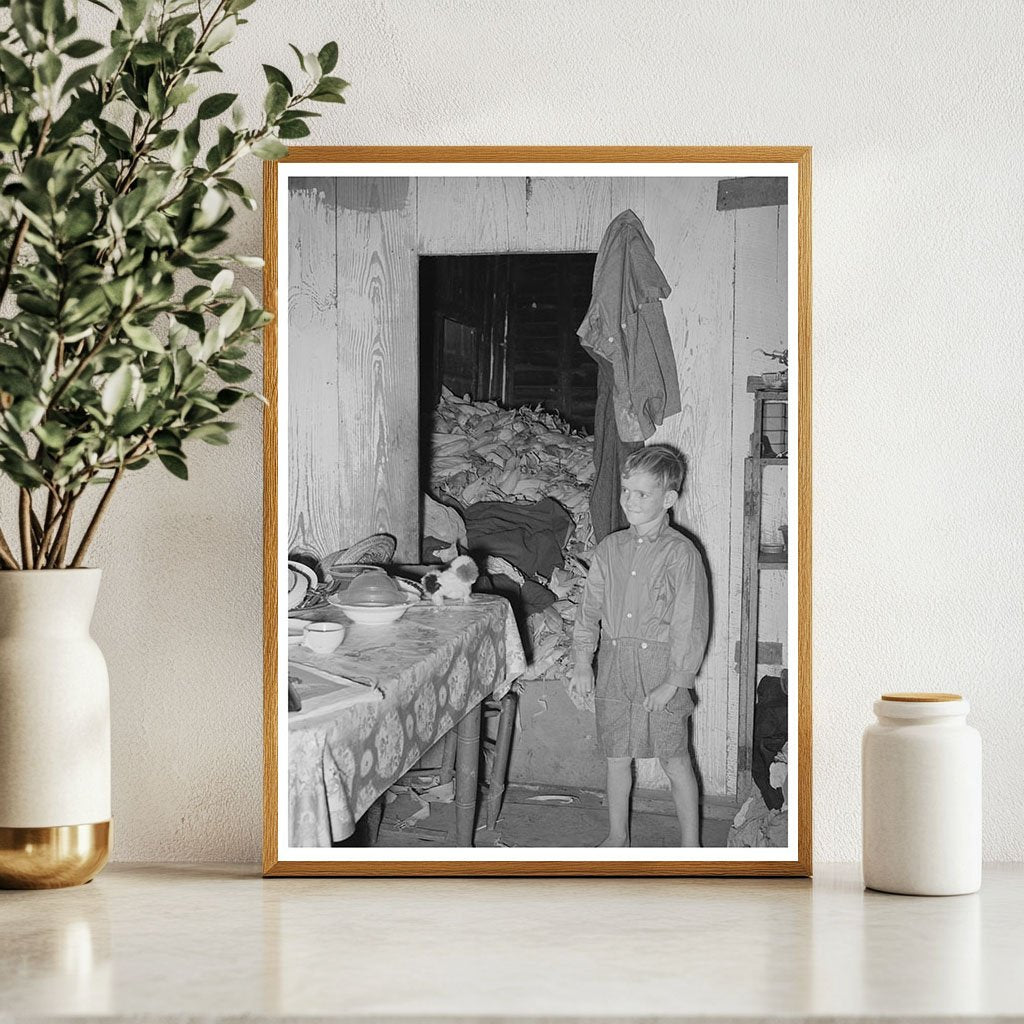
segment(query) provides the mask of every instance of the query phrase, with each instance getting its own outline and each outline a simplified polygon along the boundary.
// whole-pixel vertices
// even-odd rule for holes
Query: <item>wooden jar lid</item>
[[[881,700],[886,701],[917,703],[958,701],[963,699],[960,694],[935,692],[911,692],[909,693],[890,693],[881,695]]]

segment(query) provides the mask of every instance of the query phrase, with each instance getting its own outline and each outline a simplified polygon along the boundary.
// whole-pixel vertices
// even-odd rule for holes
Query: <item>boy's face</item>
[[[666,510],[674,505],[678,499],[678,493],[674,490],[664,488],[655,476],[647,472],[634,472],[621,477],[620,504],[630,525],[640,527],[658,521]]]

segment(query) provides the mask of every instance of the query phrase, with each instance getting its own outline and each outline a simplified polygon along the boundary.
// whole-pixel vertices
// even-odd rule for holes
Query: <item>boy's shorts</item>
[[[687,721],[694,707],[689,689],[678,688],[662,712],[648,712],[643,705],[646,695],[668,679],[671,644],[630,638],[602,638],[598,653],[595,704],[598,740],[604,757],[668,758],[689,756]]]

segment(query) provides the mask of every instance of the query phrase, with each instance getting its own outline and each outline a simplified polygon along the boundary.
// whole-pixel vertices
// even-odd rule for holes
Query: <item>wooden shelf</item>
[[[759,551],[758,562],[759,566],[763,568],[769,568],[786,569],[788,566],[788,551],[776,552],[769,552]]]

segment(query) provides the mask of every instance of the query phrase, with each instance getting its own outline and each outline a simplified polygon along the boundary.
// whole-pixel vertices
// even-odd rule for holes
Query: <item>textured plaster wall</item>
[[[339,73],[353,82],[348,106],[327,109],[309,142],[323,144],[808,144],[814,147],[814,628],[815,854],[822,861],[859,857],[859,737],[875,695],[885,689],[954,689],[967,694],[985,744],[985,855],[995,859],[1024,859],[1024,713],[1021,544],[1024,209],[1021,199],[1022,19],[1019,3],[715,3],[591,0],[472,2],[259,0],[225,59],[220,89],[238,91],[254,108],[262,94],[261,61],[291,67],[290,40],[306,51],[334,38],[343,50]],[[122,860],[257,860],[261,833],[261,435],[255,405],[230,448],[197,450],[187,486],[154,469],[128,482],[93,559],[107,571],[94,633],[108,656],[113,690],[115,857]],[[236,250],[259,252],[259,215],[238,219]]]

